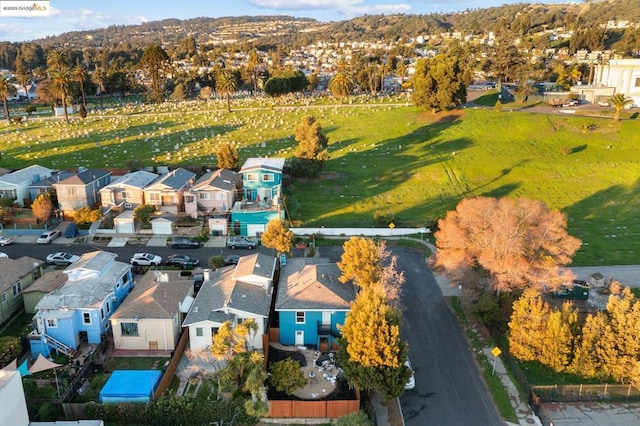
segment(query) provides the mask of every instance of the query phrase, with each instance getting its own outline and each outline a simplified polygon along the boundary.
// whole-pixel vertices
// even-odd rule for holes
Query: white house
[[[16,204],[23,207],[33,201],[30,197],[29,186],[36,182],[51,177],[53,170],[39,165],[33,165],[20,170],[0,176],[0,198],[16,198]]]
[[[596,66],[594,81],[594,85],[601,86],[611,87],[615,88],[615,93],[621,93],[633,100],[635,106],[640,106],[640,59],[610,59],[610,60]]]

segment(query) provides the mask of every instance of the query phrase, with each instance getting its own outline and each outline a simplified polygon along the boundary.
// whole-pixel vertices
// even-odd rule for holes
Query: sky
[[[366,14],[424,14],[462,11],[466,9],[485,8],[514,3],[524,3],[528,1],[508,0],[172,0],[22,0],[8,1],[0,0],[0,40],[13,42],[26,41],[71,31],[87,30],[107,27],[111,25],[127,25],[172,18],[185,19],[204,16],[213,18],[229,16],[256,15],[284,15],[313,18],[323,22],[344,20]],[[25,5],[29,6],[35,4],[47,6],[46,11],[24,12],[13,12],[31,15],[22,17],[6,16],[11,13],[6,6]],[[538,0],[537,3],[567,3],[569,0]],[[33,16],[38,14],[47,16]]]

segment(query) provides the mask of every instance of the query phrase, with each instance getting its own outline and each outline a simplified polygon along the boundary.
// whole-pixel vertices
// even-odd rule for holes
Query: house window
[[[201,327],[196,327],[196,336],[198,337],[202,337],[203,335],[203,328]]]
[[[236,318],[238,319],[236,321],[238,325],[241,324],[247,320],[244,318]]]
[[[124,200],[131,200],[133,199],[133,195],[131,191],[129,191],[123,190],[121,193],[121,198]]]
[[[0,296],[0,300],[2,303],[6,302],[7,297],[6,296],[6,292],[2,292]]]
[[[211,331],[212,336],[214,336],[218,333],[219,329],[219,327],[213,327],[212,326]]]
[[[14,297],[18,296],[21,292],[22,290],[20,281],[19,281],[15,283],[12,288]]]
[[[105,317],[105,315],[104,308],[102,308],[100,309],[101,315],[101,319],[104,319]]]
[[[635,87],[640,87],[640,77],[637,77],[635,81]]]
[[[258,174],[254,173],[247,173],[246,176],[247,181],[256,182],[258,181]]]
[[[304,324],[305,322],[305,312],[303,311],[297,311],[296,314],[296,324]]]
[[[66,194],[69,196],[76,196],[77,194],[77,192],[76,187],[72,186],[68,186],[66,189]]]
[[[91,320],[91,314],[88,312],[83,312],[83,324],[85,324],[89,325],[92,323]]]
[[[57,328],[57,319],[53,318],[49,318],[48,320],[47,318],[47,328]]]
[[[217,192],[213,195],[215,195],[215,200],[221,201],[222,200],[226,200],[226,194],[222,192]]]
[[[108,313],[110,313],[110,304],[107,300],[106,305],[107,314]]]
[[[139,335],[138,328],[138,323],[134,322],[122,322],[121,324],[120,322],[121,334],[123,336],[137,336]]]
[[[274,175],[270,173],[266,173],[262,174],[262,181],[265,182],[273,182],[274,180]]]
[[[161,200],[160,194],[156,193],[148,193],[148,197],[149,197],[148,203],[153,204],[160,204]]]
[[[210,198],[210,194],[207,192],[199,192],[198,195],[198,199],[201,200],[209,200]]]

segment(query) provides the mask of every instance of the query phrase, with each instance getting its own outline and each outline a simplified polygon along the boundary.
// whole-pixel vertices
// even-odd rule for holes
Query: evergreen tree
[[[526,288],[522,295],[513,305],[513,312],[509,324],[509,334],[508,338],[510,351],[513,356],[523,361],[540,361],[544,352],[546,329],[550,312],[550,309],[547,303],[543,301],[539,292],[532,288]]]
[[[340,260],[337,264],[342,273],[338,280],[345,283],[351,280],[362,289],[367,288],[374,284],[378,284],[382,275],[380,253],[376,244],[373,240],[362,237],[352,237],[343,244],[343,253]]]
[[[294,156],[291,162],[292,175],[296,176],[310,176],[315,177],[321,172],[328,158],[328,138],[323,134],[321,125],[313,116],[305,116],[302,121],[296,128],[294,132],[295,139],[298,143]]]
[[[575,350],[571,364],[568,370],[573,373],[586,378],[604,378],[605,376],[602,368],[604,363],[598,353],[598,343],[602,335],[602,331],[608,322],[606,315],[602,312],[588,315],[576,341]]]
[[[165,50],[158,45],[153,44],[147,47],[142,56],[140,62],[150,80],[150,98],[152,101],[158,103],[163,101],[163,86],[165,78],[165,72],[169,65],[169,58]]]
[[[217,161],[218,167],[231,170],[238,171],[240,167],[239,162],[238,150],[232,145],[227,143],[219,146],[216,151]]]
[[[565,302],[561,310],[552,310],[549,314],[546,330],[543,341],[541,357],[537,360],[550,367],[557,372],[562,372],[566,370],[570,364],[574,350],[574,343],[576,336],[576,327],[578,319],[578,315],[571,302]]]
[[[464,73],[460,65],[458,58],[447,54],[440,54],[432,59],[428,58],[418,60],[415,67],[415,72],[412,79],[413,92],[412,99],[415,105],[426,109],[430,109],[434,112],[444,109],[457,106],[466,102],[466,87],[464,83]]]
[[[15,88],[8,80],[4,75],[0,75],[0,99],[3,101],[5,116],[8,123],[11,123],[11,119],[10,114],[8,103],[8,98],[13,96],[15,93]]]
[[[269,248],[276,250],[278,254],[290,252],[294,234],[293,233],[282,219],[277,218],[269,221],[264,232],[261,237],[262,245]]]

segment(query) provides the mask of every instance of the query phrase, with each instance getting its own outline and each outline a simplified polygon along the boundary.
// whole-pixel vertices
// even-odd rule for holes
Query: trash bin
[[[187,262],[185,265],[185,269],[188,270],[192,270],[194,269],[194,265],[193,262]]]

